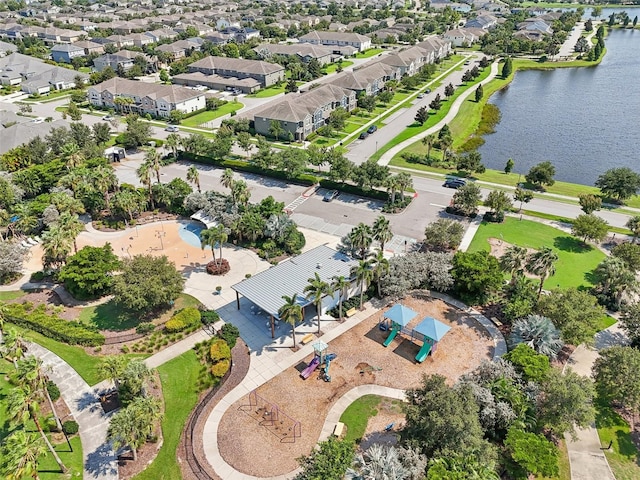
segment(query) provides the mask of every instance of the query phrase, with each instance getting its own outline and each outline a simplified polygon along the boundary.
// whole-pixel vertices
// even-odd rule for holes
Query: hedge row
[[[289,181],[290,182],[308,186],[316,184],[319,180],[316,176],[309,174],[302,174],[290,179],[284,172],[271,169],[264,169],[245,161],[229,159],[220,160],[209,157],[197,155],[185,152],[180,152],[179,160],[186,160],[204,164],[212,165],[224,168],[229,168],[233,170],[246,172]]]
[[[169,332],[178,332],[190,327],[197,325],[201,320],[201,315],[199,310],[194,307],[187,307],[175,313],[171,319],[165,323],[165,329]]]
[[[81,323],[73,321],[68,321],[57,316],[46,312],[43,304],[32,310],[31,304],[8,304],[6,315],[8,321],[22,327],[38,332],[52,339],[72,345],[95,346],[104,345],[105,339],[103,335]]]

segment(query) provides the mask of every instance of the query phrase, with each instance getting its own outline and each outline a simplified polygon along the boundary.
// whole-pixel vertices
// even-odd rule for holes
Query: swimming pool
[[[190,245],[198,248],[201,247],[200,236],[200,232],[206,228],[199,222],[191,222],[186,224],[182,224],[179,228],[179,235],[182,240]],[[205,249],[211,249],[208,245]],[[216,243],[216,249],[218,246]]]

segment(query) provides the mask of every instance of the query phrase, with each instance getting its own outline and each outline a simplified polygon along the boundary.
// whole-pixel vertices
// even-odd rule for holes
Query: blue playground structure
[[[325,366],[323,370],[323,379],[326,383],[331,381],[331,377],[329,374],[329,370],[332,359],[333,361],[337,356],[337,354],[333,353],[331,353],[326,355],[325,360]]]
[[[391,323],[391,331],[383,343],[385,347],[389,346],[398,333],[403,331],[405,326],[410,323],[412,319],[416,317],[417,313],[409,308],[404,306],[401,304],[397,304],[383,314],[383,319],[389,320]]]
[[[413,330],[415,336],[422,336],[423,345],[415,358],[416,362],[422,363],[430,353],[433,355],[437,348],[437,344],[450,329],[450,327],[431,317],[425,317]]]
[[[314,349],[314,357],[305,369],[300,374],[301,377],[306,380],[318,367],[321,367],[321,372],[320,378],[321,378],[326,382],[331,382],[331,377],[329,374],[330,364],[338,355],[334,353],[325,353],[328,348],[326,343],[319,340],[312,345]],[[320,366],[324,364],[324,368]]]

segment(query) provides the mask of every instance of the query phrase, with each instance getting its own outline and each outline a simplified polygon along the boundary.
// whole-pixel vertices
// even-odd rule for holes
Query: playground
[[[307,380],[300,376],[314,357],[313,353],[299,364],[284,371],[258,388],[252,396],[246,396],[230,406],[223,416],[218,429],[218,444],[224,460],[242,473],[263,477],[285,474],[298,468],[296,458],[309,453],[318,440],[327,414],[332,405],[349,390],[359,385],[374,384],[403,389],[419,386],[423,374],[441,374],[452,383],[461,375],[473,369],[484,359],[491,359],[493,354],[493,341],[483,328],[465,314],[441,301],[427,297],[411,297],[403,298],[400,303],[418,314],[406,327],[411,329],[427,317],[437,319],[451,329],[440,339],[434,353],[418,363],[415,359],[422,347],[422,340],[412,339],[399,331],[387,348],[382,345],[390,332],[378,329],[384,314],[392,305],[384,308],[328,344],[324,355],[335,354],[326,373],[326,362],[309,372]],[[276,415],[281,423],[275,422],[280,428],[275,428],[272,415]]]

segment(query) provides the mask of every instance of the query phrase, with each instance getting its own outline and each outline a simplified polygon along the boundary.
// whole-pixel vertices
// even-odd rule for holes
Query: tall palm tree
[[[161,183],[160,178],[160,174],[161,164],[160,162],[161,158],[159,152],[154,148],[152,147],[147,149],[144,157],[144,161],[149,163],[156,175],[157,183]]]
[[[218,237],[216,231],[213,229],[205,229],[200,232],[200,236],[201,248],[203,252],[208,245],[211,249],[213,258],[213,262],[216,263],[216,259],[215,248],[217,242]]]
[[[91,171],[92,182],[96,189],[103,194],[106,206],[109,211],[111,209],[110,204],[109,193],[110,189],[117,185],[117,178],[116,178],[112,167],[104,165],[100,165]]]
[[[308,279],[308,285],[304,287],[304,291],[307,295],[307,299],[311,300],[315,305],[317,310],[318,328],[318,333],[321,333],[320,315],[321,317],[322,301],[323,297],[331,293],[331,289],[330,285],[322,280],[317,272],[315,272],[314,277]]]
[[[42,236],[43,258],[43,263],[46,268],[52,267],[57,268],[66,262],[66,258],[71,252],[73,242],[67,232],[58,224],[53,224]]]
[[[198,192],[201,192],[200,180],[199,175],[199,171],[195,165],[191,165],[188,169],[186,178],[188,182],[190,182],[196,185],[197,187]]]
[[[391,175],[385,180],[385,185],[392,204],[395,203],[396,194],[399,186],[397,175]]]
[[[7,399],[7,404],[10,421],[13,425],[26,423],[29,418],[33,421],[40,435],[44,441],[47,447],[59,466],[62,472],[66,474],[67,468],[63,463],[44,432],[39,419],[39,405],[40,393],[32,390],[26,385],[12,389]]]
[[[358,252],[358,256],[362,259],[365,258],[373,240],[371,227],[361,222],[355,227],[352,230],[349,234],[349,240],[353,248]]]
[[[371,263],[369,259],[360,260],[357,266],[352,267],[351,272],[352,277],[355,277],[356,281],[360,284],[360,309],[364,308],[363,307],[363,297],[367,287],[369,281],[371,281],[373,274],[371,267]]]
[[[517,245],[513,245],[508,247],[500,259],[500,264],[502,269],[511,275],[511,284],[515,283],[517,276],[522,275],[524,271],[528,258],[528,253],[526,248]]]
[[[58,218],[57,223],[68,235],[70,239],[72,239],[74,249],[74,253],[78,253],[77,242],[77,238],[80,233],[85,230],[85,226],[76,214],[73,214],[68,211],[63,211]]]
[[[3,337],[3,343],[0,349],[0,353],[2,354],[2,358],[9,360],[13,363],[16,370],[18,369],[18,360],[23,357],[26,347],[24,343],[24,339],[14,328],[10,328]]]
[[[228,234],[226,229],[222,223],[213,228],[217,237],[217,241],[219,248],[219,255],[220,263],[222,260],[222,247],[224,243],[228,241]]]
[[[333,292],[338,292],[339,296],[338,300],[339,312],[339,317],[341,321],[343,317],[342,313],[343,311],[343,301],[348,293],[348,290],[351,284],[349,280],[343,276],[334,276],[332,279],[331,288]]]
[[[137,176],[141,183],[147,188],[148,192],[148,196],[150,204],[152,210],[155,210],[154,200],[153,196],[152,185],[152,173],[151,175],[152,168],[150,162],[143,162],[136,171]]]
[[[451,137],[447,135],[440,139],[440,145],[442,153],[442,159],[445,164],[447,162],[447,158],[450,148],[452,147],[453,141]]]
[[[130,221],[134,221],[134,214],[138,213],[146,202],[141,196],[138,191],[128,190],[121,190],[114,195],[114,203],[117,209],[121,212],[126,213]],[[125,222],[127,221],[125,216]]]
[[[19,385],[28,385],[31,390],[41,392],[46,398],[54,417],[58,430],[62,432],[62,425],[58,416],[53,402],[47,388],[47,379],[43,369],[42,360],[31,355],[29,355],[18,361],[18,367],[15,377]]]
[[[372,276],[372,280],[376,283],[377,289],[378,297],[382,298],[381,291],[381,280],[385,275],[389,273],[390,267],[389,261],[385,258],[382,250],[378,250],[375,256],[371,260]]]
[[[180,144],[180,137],[177,133],[172,133],[167,136],[167,137],[165,142],[166,146],[172,149],[172,155],[174,159],[177,159],[177,151]]]
[[[242,206],[246,206],[250,198],[250,191],[247,184],[244,180],[240,180],[236,181],[233,181],[231,188],[231,196],[233,201],[235,205]]]
[[[397,174],[397,179],[402,199],[404,199],[404,192],[413,186],[413,181],[411,175],[407,172],[401,172]]]
[[[540,278],[540,282],[538,294],[538,298],[540,297],[544,282],[549,277],[555,273],[555,267],[554,263],[558,260],[558,255],[549,247],[544,247],[530,256],[525,268],[528,272],[539,277]]]
[[[384,251],[385,244],[393,238],[393,234],[390,227],[390,221],[383,215],[379,215],[376,219],[373,224],[372,229],[373,239],[380,243],[380,249]]]
[[[98,366],[98,374],[103,377],[112,381],[117,390],[119,387],[119,381],[126,367],[127,361],[125,357],[117,355],[110,355],[102,358]]]
[[[303,320],[303,316],[302,307],[297,302],[297,292],[291,298],[283,294],[282,298],[286,303],[278,310],[278,315],[281,320],[290,324],[292,328],[293,347],[296,347],[295,327],[297,323]]]
[[[4,440],[1,453],[5,460],[0,468],[0,474],[7,480],[21,480],[26,477],[30,477],[37,480],[39,479],[38,470],[39,459],[45,454],[47,449],[41,438],[36,434],[27,432],[24,430],[15,430]]]
[[[632,232],[633,236],[633,243],[636,243],[638,236],[640,236],[640,216],[634,216],[627,221],[626,226]]]
[[[107,433],[107,438],[112,441],[114,447],[118,449],[123,446],[127,446],[131,449],[134,461],[137,461],[137,450],[145,443],[147,438],[152,434],[155,427],[155,423],[161,418],[159,402],[155,399],[151,397],[137,397],[125,408],[121,410],[113,416],[109,425]]]
[[[228,168],[226,169],[225,169],[221,177],[220,182],[223,186],[231,190],[232,187],[234,183],[234,171]]]
[[[426,158],[428,162],[429,159],[431,150],[436,140],[436,137],[433,133],[422,138],[421,143],[427,147],[427,153]]]

